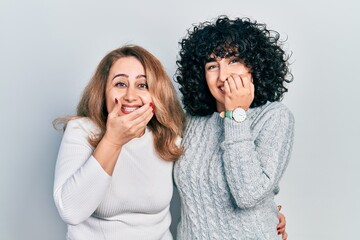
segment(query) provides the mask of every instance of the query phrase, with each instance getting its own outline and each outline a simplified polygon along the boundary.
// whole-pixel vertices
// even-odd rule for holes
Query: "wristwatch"
[[[243,108],[239,107],[237,108],[232,111],[230,110],[226,110],[225,113],[225,117],[235,120],[237,122],[243,122],[246,118],[247,117],[246,112]]]

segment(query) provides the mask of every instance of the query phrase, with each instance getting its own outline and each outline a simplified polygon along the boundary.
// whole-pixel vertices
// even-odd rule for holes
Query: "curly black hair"
[[[280,41],[280,34],[275,31],[267,29],[265,24],[252,21],[248,18],[237,18],[233,20],[224,15],[220,15],[214,22],[207,21],[195,26],[187,31],[187,36],[180,41],[181,48],[179,53],[180,57],[176,62],[178,68],[175,75],[176,79],[180,86],[180,91],[182,94],[182,100],[185,109],[189,114],[201,116],[209,115],[216,111],[216,102],[207,85],[205,77],[205,65],[211,54],[222,58],[229,53],[236,56],[250,69],[255,87],[255,96],[250,108],[260,106],[268,102],[279,101],[288,90],[284,85],[293,81],[293,76],[290,72],[288,61],[290,57],[282,48],[284,41]]]

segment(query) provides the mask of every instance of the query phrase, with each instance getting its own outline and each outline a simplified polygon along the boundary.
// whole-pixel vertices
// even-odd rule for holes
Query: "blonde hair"
[[[91,145],[96,147],[106,131],[107,112],[105,92],[106,84],[111,66],[120,58],[127,57],[134,57],[140,61],[144,68],[147,79],[147,85],[153,101],[155,114],[148,124],[149,129],[153,132],[155,150],[162,159],[170,161],[174,161],[178,159],[183,152],[183,148],[178,144],[177,139],[182,136],[185,122],[185,115],[178,99],[173,85],[163,66],[157,58],[145,49],[139,46],[133,45],[126,45],[108,53],[100,62],[94,75],[84,90],[80,101],[77,107],[77,116],[60,118],[54,120],[53,124],[55,127],[59,124],[63,124],[64,130],[67,122],[71,119],[81,117],[87,117],[97,124],[100,129],[100,134],[94,138],[88,138]]]

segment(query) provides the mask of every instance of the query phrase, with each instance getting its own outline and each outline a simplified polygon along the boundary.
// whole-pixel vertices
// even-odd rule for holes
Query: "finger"
[[[282,229],[278,229],[277,232],[279,234],[284,234],[286,232],[285,229],[286,228],[280,228]]]
[[[228,79],[229,86],[230,88],[230,92],[232,92],[238,89],[237,85],[235,81],[235,77],[238,77],[236,76],[230,76]],[[238,85],[240,85],[243,83],[238,83]]]
[[[278,224],[277,229],[277,231],[281,233],[285,232],[285,225],[284,225],[279,226]]]
[[[147,124],[150,120],[153,115],[152,110],[151,108],[146,108],[146,111],[141,114],[140,115],[136,114],[138,117],[131,120],[129,120],[129,116],[130,114],[135,115],[134,112],[130,113],[125,116],[120,117],[119,120],[122,118],[121,121],[126,122],[126,131],[128,136],[131,137],[130,139],[142,136],[146,127]]]
[[[231,76],[234,80],[234,82],[236,86],[237,89],[243,88],[244,86],[243,82],[241,78],[241,76],[237,75],[231,75]]]
[[[133,126],[137,134],[135,135],[138,137],[142,136],[146,127],[148,123],[152,118],[154,115],[152,111],[152,110],[144,113],[140,118],[135,121],[134,120]],[[137,121],[138,120],[140,121]]]
[[[129,118],[126,120],[130,121],[134,121],[134,120],[139,118],[140,117],[147,111],[148,111],[150,108],[152,112],[152,109],[150,105],[150,103],[146,103],[148,104],[145,104],[139,108],[132,112],[126,115]]]
[[[141,110],[139,109],[129,114],[129,115],[132,114],[133,115],[131,119],[128,120],[131,122],[132,127],[136,127],[136,129],[140,129],[146,126],[148,122],[149,122],[153,115],[153,111],[152,107],[150,107],[148,103],[147,106],[144,105]],[[135,114],[136,111],[140,111],[138,112]]]
[[[285,232],[285,228],[280,228],[282,229],[277,230],[278,234],[284,234]]]
[[[224,87],[225,95],[229,95],[231,93],[229,83],[227,79],[224,83]]]
[[[249,75],[247,75],[243,76],[245,75],[241,76],[241,77],[243,84],[244,88],[251,89],[251,84],[252,84],[251,80],[251,76]]]
[[[282,240],[287,240],[288,235],[285,231],[283,234]]]
[[[108,115],[109,118],[112,118],[117,117],[119,112],[121,108],[121,104],[117,99],[116,97],[114,100],[114,104],[115,103],[113,107],[113,108],[109,114]]]
[[[278,227],[277,231],[278,235],[282,234],[283,235],[286,233],[285,228],[284,226],[284,228],[280,228],[280,230]]]
[[[277,225],[277,229],[284,228],[286,224],[286,221],[285,216],[281,213],[279,213],[278,216],[279,220],[279,224]]]

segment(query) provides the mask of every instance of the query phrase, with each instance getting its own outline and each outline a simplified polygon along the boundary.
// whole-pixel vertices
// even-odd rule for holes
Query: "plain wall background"
[[[146,48],[161,60],[170,76],[174,75],[176,58],[179,49],[178,42],[192,24],[211,19],[221,14],[227,14],[232,17],[245,16],[267,23],[269,28],[279,31],[283,38],[288,38],[285,49],[293,51],[291,69],[296,79],[289,87],[290,92],[285,95],[284,103],[293,111],[296,119],[296,139],[291,161],[280,186],[281,190],[276,202],[283,205],[290,240],[347,239],[356,239],[358,234],[360,208],[359,139],[359,76],[358,72],[360,7],[356,0],[330,1],[321,0],[281,1],[202,0],[196,1],[183,0],[179,1],[156,0],[152,1],[90,1],[0,0],[0,108],[1,112],[0,165],[0,239],[9,240],[37,239],[56,240],[65,239],[66,227],[59,217],[52,198],[53,173],[58,149],[62,134],[53,129],[51,123],[54,118],[74,113],[80,94],[94,72],[99,61],[107,52],[126,43],[139,44]],[[174,219],[179,218],[175,210]]]

